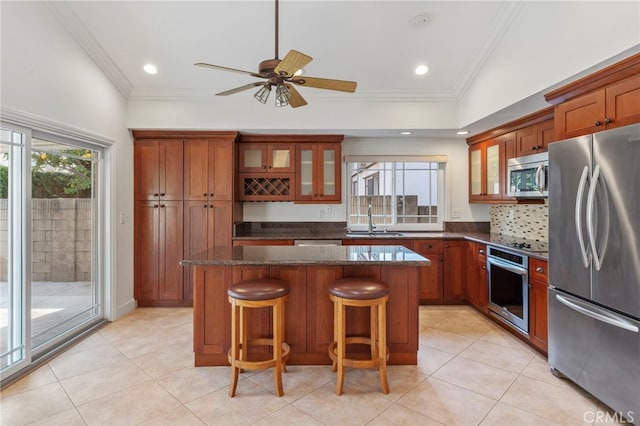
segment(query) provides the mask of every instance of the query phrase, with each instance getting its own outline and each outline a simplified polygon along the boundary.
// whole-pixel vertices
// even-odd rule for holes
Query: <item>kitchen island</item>
[[[360,246],[219,246],[182,261],[181,266],[193,268],[194,303],[193,314],[195,366],[217,366],[228,365],[227,352],[230,346],[230,306],[226,293],[231,284],[243,279],[262,278],[274,278],[286,281],[291,289],[286,305],[285,338],[291,349],[288,365],[331,364],[326,351],[333,338],[333,305],[329,299],[327,287],[335,279],[352,276],[365,276],[383,280],[390,286],[390,295],[387,307],[387,340],[391,352],[388,364],[416,364],[418,345],[418,268],[430,265],[430,260],[402,246],[390,245]],[[249,313],[250,334],[255,337],[270,336],[270,314],[268,309],[252,309]],[[352,310],[347,313],[347,334],[368,334],[370,313],[365,309]]]

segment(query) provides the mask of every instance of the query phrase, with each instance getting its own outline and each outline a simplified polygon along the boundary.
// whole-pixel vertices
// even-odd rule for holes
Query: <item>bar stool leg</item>
[[[333,316],[334,320],[333,341],[337,343],[339,342],[339,338],[340,332],[339,334],[338,315],[340,307],[337,299],[332,299],[334,303],[333,304],[334,315]],[[335,372],[337,371],[337,357],[336,360],[332,360],[332,371]],[[336,345],[336,353],[337,355],[338,349]]]
[[[337,298],[336,305],[339,305],[336,320],[338,324],[337,349],[337,369],[336,392],[337,395],[341,395],[343,392],[344,379],[345,371],[344,360],[346,356],[346,329],[345,331],[346,323],[345,319],[346,313],[346,308],[341,298]]]
[[[240,369],[236,367],[235,360],[238,359],[240,348],[239,335],[238,331],[240,330],[241,325],[239,308],[232,300],[232,306],[231,308],[232,314],[231,347],[231,356],[232,360],[231,365],[231,384],[229,390],[229,396],[233,398],[236,392]]]
[[[388,394],[389,392],[389,386],[387,378],[387,369],[386,362],[387,354],[386,331],[386,309],[385,305],[386,301],[384,301],[375,308],[378,310],[377,320],[378,330],[378,340],[375,346],[378,346],[379,360],[379,366],[378,366],[381,384],[383,393]]]
[[[378,323],[377,306],[370,306],[370,342],[371,360],[379,360],[378,337]]]
[[[282,320],[282,300],[278,300],[276,304],[273,307],[273,358],[276,362],[273,369],[274,373],[274,379],[276,394],[280,398],[283,394],[282,371],[282,330],[279,322]]]

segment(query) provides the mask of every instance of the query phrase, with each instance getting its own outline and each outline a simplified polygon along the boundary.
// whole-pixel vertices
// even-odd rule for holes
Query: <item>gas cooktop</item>
[[[527,252],[548,252],[548,242],[532,240],[505,235],[497,234],[491,234],[491,243],[494,243],[509,247],[515,248]]]

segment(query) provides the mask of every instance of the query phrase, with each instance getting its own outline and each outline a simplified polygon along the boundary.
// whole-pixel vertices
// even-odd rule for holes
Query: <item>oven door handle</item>
[[[522,276],[525,277],[529,274],[528,273],[527,269],[511,265],[507,263],[489,257],[486,262],[490,265],[494,265],[514,273]]]

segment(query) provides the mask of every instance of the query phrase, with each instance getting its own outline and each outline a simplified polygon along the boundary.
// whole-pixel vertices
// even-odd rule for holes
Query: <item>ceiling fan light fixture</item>
[[[260,102],[264,104],[266,104],[266,102],[269,96],[271,89],[270,85],[267,84],[263,86],[254,94],[254,98],[256,99]]]
[[[284,84],[278,84],[276,88],[276,95],[275,106],[279,107],[289,106],[289,99],[291,98],[292,94]]]

